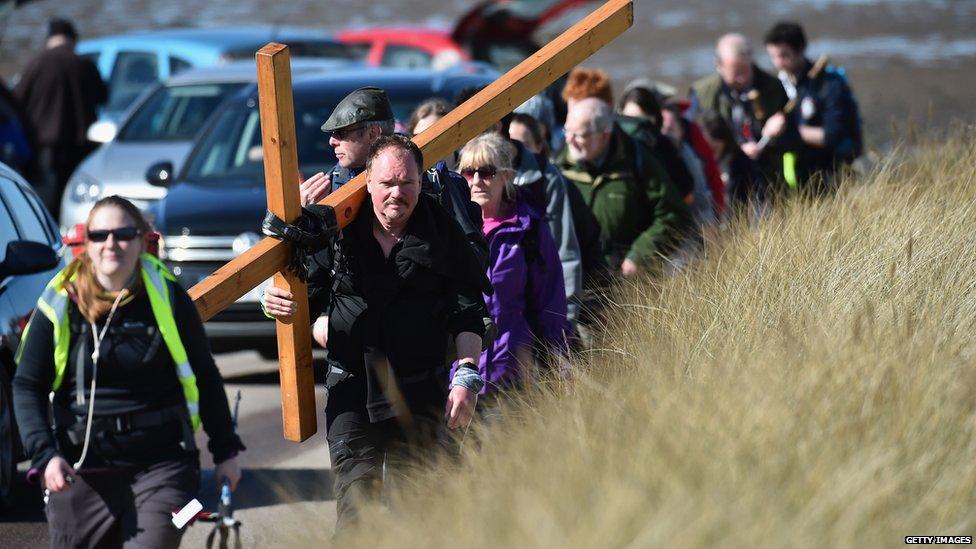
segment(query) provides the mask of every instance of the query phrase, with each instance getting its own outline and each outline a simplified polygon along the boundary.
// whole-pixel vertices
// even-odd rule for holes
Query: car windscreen
[[[263,179],[263,153],[260,128],[259,112],[256,100],[249,99],[223,109],[210,124],[206,133],[198,142],[183,173],[183,180],[200,184],[259,184]],[[330,134],[323,132],[319,129],[343,96],[330,97],[327,93],[314,99],[310,98],[295,103],[295,121],[298,152],[299,170],[305,178],[317,172],[331,170],[337,161],[329,142]],[[415,106],[431,95],[419,91],[411,94],[401,94],[391,100],[397,121],[406,121]]]
[[[118,141],[127,142],[166,141],[187,141],[192,139],[223,100],[242,88],[244,83],[220,83],[171,86],[162,86],[138,107],[121,130]]]

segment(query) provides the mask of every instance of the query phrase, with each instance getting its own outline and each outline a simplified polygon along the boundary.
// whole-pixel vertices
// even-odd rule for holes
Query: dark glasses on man
[[[487,165],[475,168],[473,167],[465,168],[460,170],[461,175],[467,179],[472,179],[477,172],[481,179],[489,179],[493,177],[497,174],[498,170],[494,165]]]
[[[351,136],[356,135],[366,126],[360,125],[351,126],[334,130],[331,132],[331,136],[338,140],[348,140]]]
[[[87,233],[88,240],[95,242],[106,242],[110,234],[113,236],[115,241],[130,241],[140,235],[140,231],[135,227],[121,227],[121,228],[105,230],[89,230]]]

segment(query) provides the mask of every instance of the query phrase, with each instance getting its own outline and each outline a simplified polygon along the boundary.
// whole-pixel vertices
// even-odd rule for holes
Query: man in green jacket
[[[734,33],[724,35],[718,40],[716,48],[716,74],[701,79],[693,84],[690,95],[691,102],[690,117],[696,117],[708,110],[717,111],[729,126],[744,153],[759,164],[767,178],[776,182],[782,178],[782,150],[778,148],[773,136],[781,134],[787,120],[782,112],[789,99],[779,79],[758,68],[753,61],[752,49],[747,39],[741,34]]]
[[[654,158],[653,152],[629,136],[615,123],[613,110],[606,102],[595,98],[587,98],[574,103],[570,108],[565,125],[565,140],[567,145],[556,161],[566,178],[576,184],[601,226],[601,236],[609,265],[625,276],[636,276],[679,245],[682,237],[692,226],[690,211],[675,191],[662,167]]]

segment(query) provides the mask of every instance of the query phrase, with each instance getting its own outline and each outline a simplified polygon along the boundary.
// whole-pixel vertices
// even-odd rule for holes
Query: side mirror
[[[163,187],[168,187],[172,180],[174,167],[171,161],[162,161],[153,164],[148,169],[145,176],[148,183],[154,186]]]
[[[89,141],[100,143],[106,143],[112,141],[117,134],[118,128],[116,122],[106,121],[99,121],[92,124],[88,129],[86,135]]]
[[[57,253],[48,245],[37,242],[22,240],[8,242],[4,260],[0,265],[0,279],[5,279],[10,276],[38,273],[52,269],[58,265],[59,259]]]

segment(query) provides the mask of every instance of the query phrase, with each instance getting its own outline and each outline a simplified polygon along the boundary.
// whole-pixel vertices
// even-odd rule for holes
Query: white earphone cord
[[[106,319],[106,321],[100,333],[98,331],[94,322],[91,322],[92,335],[94,346],[92,356],[93,370],[89,398],[89,406],[83,447],[81,455],[78,461],[73,465],[73,469],[79,469],[85,460],[89,446],[91,429],[92,425],[98,363],[100,352],[100,346],[120,302],[128,293],[128,289],[123,289],[119,293],[114,302]]]

